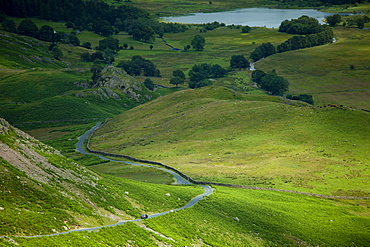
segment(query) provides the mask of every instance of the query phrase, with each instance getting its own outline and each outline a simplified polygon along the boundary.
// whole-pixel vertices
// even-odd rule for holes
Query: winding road
[[[94,155],[100,157],[101,159],[124,163],[132,165],[147,167],[158,169],[169,173],[173,175],[176,180],[175,184],[183,184],[181,185],[192,184],[190,182],[182,177],[178,174],[173,171],[164,168],[158,167],[142,164],[130,162],[111,159],[100,155],[96,154],[89,153],[84,150],[83,145],[87,137],[102,125],[101,121],[92,128],[86,132],[80,137],[78,142],[76,145],[76,150],[83,154],[90,155]],[[206,196],[213,194],[213,190],[210,186],[202,185],[197,185],[204,188],[204,193],[197,196],[188,202],[185,206],[167,211],[160,213],[149,215],[148,214],[148,218],[151,218],[160,216],[176,211],[192,207]],[[29,238],[53,236],[65,234],[73,232],[92,231],[107,227],[111,227],[121,225],[130,222],[140,221],[143,219],[139,219],[127,220],[118,222],[118,223],[96,227],[71,230],[63,232],[44,235],[26,236],[21,237]]]

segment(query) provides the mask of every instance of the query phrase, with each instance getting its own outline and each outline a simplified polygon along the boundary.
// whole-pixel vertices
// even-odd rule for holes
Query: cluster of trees
[[[86,30],[93,31],[104,36],[109,36],[120,31],[126,31],[135,35],[135,39],[141,40],[145,42],[151,41],[153,36],[152,31],[157,34],[162,35],[171,32],[182,32],[189,28],[185,25],[165,23],[161,23],[151,18],[148,12],[129,5],[122,5],[118,7],[111,6],[101,0],[90,1],[78,0],[0,0],[0,8],[7,15],[25,18],[30,17],[37,17],[43,19],[55,21],[66,21],[68,27],[80,30]],[[148,29],[149,26],[152,30]]]
[[[174,72],[173,70],[173,76],[170,80],[170,84],[174,84],[172,85],[178,86],[179,84],[183,84],[185,80],[185,73],[184,75],[183,71],[179,70],[175,70]]]
[[[15,33],[22,35],[33,37],[43,41],[49,42],[71,44],[76,46],[80,46],[80,41],[77,36],[75,32],[71,32],[69,35],[63,32],[57,32],[51,27],[47,25],[44,25],[39,28],[37,26],[32,20],[28,19],[23,19],[17,27],[14,21],[9,19],[5,19],[2,23],[2,27],[3,27],[5,31]]]
[[[348,26],[350,27],[356,25],[358,28],[363,29],[365,24],[370,22],[370,18],[366,15],[359,15],[347,16],[342,18],[342,16],[338,14],[334,14],[334,15],[326,17],[326,23],[330,25],[331,26],[335,26],[340,23],[343,22],[343,26]]]
[[[334,35],[332,29],[328,28],[325,29],[325,30],[319,33],[302,36],[294,36],[277,46],[277,52],[280,52],[278,53],[294,50],[317,46],[326,44],[333,41]]]
[[[146,78],[144,82],[143,82],[145,87],[149,89],[149,90],[153,90],[155,89],[155,85],[151,79],[150,78]]]
[[[123,68],[129,75],[134,76],[158,77],[161,77],[160,72],[156,67],[156,66],[152,61],[145,59],[142,57],[138,55],[135,56],[134,55],[130,61],[120,61],[117,67]]]
[[[286,20],[282,22],[279,28],[279,31],[284,32],[305,34],[307,35],[294,36],[282,43],[276,47],[269,42],[268,43],[264,43],[259,46],[250,54],[250,58],[254,61],[256,61],[274,54],[289,51],[322,45],[333,41],[334,35],[332,29],[324,25],[320,25],[316,19],[307,16],[303,16],[297,19],[293,19],[290,21]]]
[[[252,29],[250,26],[246,25],[247,26],[242,27],[242,33],[250,33]]]
[[[250,57],[253,61],[257,61],[263,58],[267,57],[276,53],[276,49],[274,45],[272,45],[269,41],[268,43],[264,43],[259,46],[252,52],[251,51]]]
[[[225,25],[224,23],[220,23],[216,21],[215,21],[211,23],[208,23],[204,24],[204,29],[207,30],[213,30],[222,26],[226,26]]]
[[[231,58],[230,63],[230,67],[234,69],[239,69],[248,68],[250,67],[250,63],[249,62],[245,57],[244,55],[233,55]]]
[[[317,19],[309,17],[304,15],[305,16],[302,16],[297,19],[286,20],[282,22],[281,23],[279,27],[279,32],[285,32],[291,34],[299,34],[303,35],[310,34],[319,33],[323,31],[324,31],[325,27],[319,23]]]
[[[108,50],[103,50],[105,51],[97,51],[94,53],[85,53],[81,54],[81,60],[85,62],[94,62],[94,64],[103,64],[101,63],[109,64],[113,63],[115,60],[114,55],[112,52]]]
[[[363,29],[365,24],[370,22],[370,18],[366,15],[355,15],[351,16],[345,17],[345,21],[344,25],[346,25],[350,27],[356,25],[358,28]]]
[[[227,70],[221,67],[220,65],[216,64],[213,65],[211,64],[204,63],[199,65],[194,65],[192,68],[189,72],[189,81],[190,79],[189,86],[191,88],[197,88],[205,86],[210,85],[212,84],[210,80],[207,79],[212,78],[220,78],[224,77],[227,73]]]
[[[341,17],[342,16],[338,14],[334,14],[334,15],[326,17],[326,22],[331,26],[335,26],[339,23],[340,23],[342,19]]]
[[[144,26],[138,27],[132,30],[129,34],[131,34],[134,40],[136,40],[149,43],[150,42],[154,42],[155,40],[155,34],[156,34],[152,27],[148,25],[146,25]]]
[[[269,73],[265,73],[264,71],[260,70],[255,70],[252,74],[252,80],[261,88],[269,92],[273,95],[282,95],[286,92],[287,92],[289,87],[289,83],[286,79],[282,77],[277,75],[275,71],[273,71]]]
[[[305,94],[293,95],[288,94],[287,96],[286,94],[286,98],[293,100],[297,100],[302,101],[308,103],[312,105],[314,104],[314,101],[312,95]]]
[[[198,51],[202,51],[204,49],[205,43],[205,38],[203,36],[199,35],[195,35],[191,42],[191,46],[194,47],[192,48]]]
[[[289,6],[289,7],[293,6],[302,7],[318,7],[322,6],[341,5],[349,4],[364,3],[368,1],[363,0],[304,0],[306,1],[298,0],[285,0],[280,2],[279,7],[284,7]]]
[[[49,46],[49,50],[54,58],[58,60],[61,60],[62,56],[63,58],[63,53],[61,49],[55,44],[54,43]]]
[[[81,55],[81,60],[85,62],[94,62],[95,64],[99,64],[104,63],[109,64],[113,63],[115,59],[114,57],[116,54],[122,47],[119,46],[119,40],[115,38],[111,37],[109,37],[99,41],[99,45],[96,48],[97,51],[94,53],[90,53],[86,52],[82,54]],[[82,45],[86,48],[91,48],[91,43],[87,42]]]

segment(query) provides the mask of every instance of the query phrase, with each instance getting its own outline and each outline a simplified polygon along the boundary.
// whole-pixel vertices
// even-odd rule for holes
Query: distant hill
[[[154,185],[101,175],[79,165],[63,156],[56,150],[40,142],[27,134],[11,126],[5,119],[0,119],[0,190],[1,194],[0,207],[1,216],[0,235],[25,235],[50,234],[75,229],[116,223],[124,219],[130,219],[139,218],[142,213],[159,212],[183,206],[185,202],[190,200],[198,191],[191,187],[180,187],[164,185]],[[173,197],[166,196],[169,192]],[[181,203],[177,198],[182,198]]]

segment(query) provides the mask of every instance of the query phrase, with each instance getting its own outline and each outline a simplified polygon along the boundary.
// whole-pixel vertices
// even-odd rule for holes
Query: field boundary
[[[304,192],[289,190],[252,186],[246,186],[240,185],[219,183],[213,182],[197,181],[180,171],[172,167],[159,162],[152,161],[140,159],[135,158],[127,155],[115,154],[110,153],[101,151],[92,150],[90,147],[90,142],[93,135],[96,130],[100,128],[105,124],[107,120],[103,123],[91,133],[87,139],[86,148],[88,152],[101,155],[119,158],[124,158],[136,162],[154,165],[163,167],[174,172],[178,174],[185,179],[194,184],[201,185],[211,185],[227,187],[236,188],[255,190],[266,190],[282,192],[288,193],[292,193],[318,197],[322,198],[335,199],[358,200],[370,199],[370,197],[365,197],[343,196],[336,196],[326,195],[314,193]]]

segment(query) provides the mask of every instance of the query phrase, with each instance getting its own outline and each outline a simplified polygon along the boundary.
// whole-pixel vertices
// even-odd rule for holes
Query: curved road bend
[[[162,170],[171,174],[176,178],[176,184],[183,184],[181,185],[192,184],[191,183],[173,171],[158,167],[130,162],[111,159],[103,156],[86,152],[83,148],[84,142],[89,135],[102,125],[101,121],[92,128],[85,133],[85,134],[80,137],[78,142],[76,145],[76,150],[81,153],[89,155],[94,155],[99,157],[105,160],[109,160],[111,161],[124,163],[132,165],[155,168]],[[204,188],[204,193],[195,197],[184,206],[179,208],[147,216],[151,218],[160,216],[176,211],[192,207],[206,196],[213,194],[213,190],[210,186],[202,185],[197,185]],[[27,236],[23,236],[21,237],[29,238],[49,236],[53,236],[65,234],[73,232],[90,231],[97,230],[105,227],[109,227],[116,226],[124,224],[128,222],[133,222],[143,220],[141,219],[135,219],[131,220],[127,220],[118,222],[114,224],[96,227],[71,230],[63,232],[43,235]],[[1,237],[5,236],[0,236]]]

